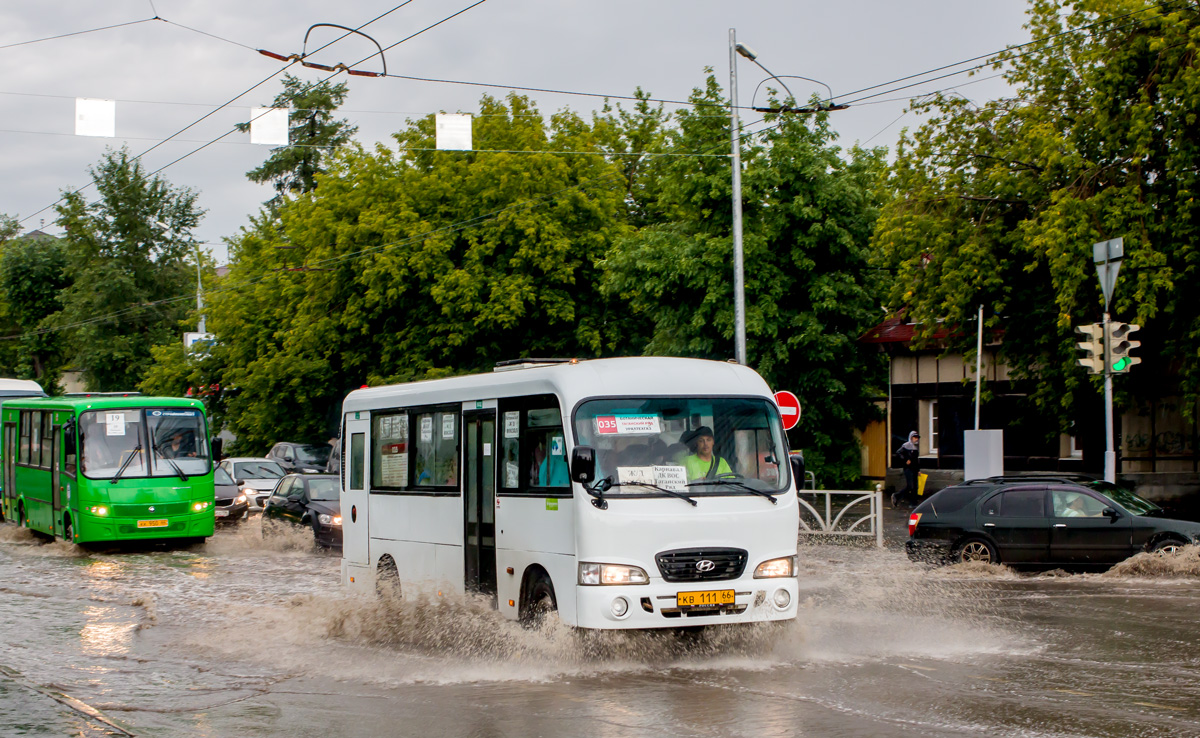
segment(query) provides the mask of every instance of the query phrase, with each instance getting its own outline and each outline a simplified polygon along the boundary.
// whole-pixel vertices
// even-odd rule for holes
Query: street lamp
[[[736,40],[735,28],[729,30],[730,58],[731,132],[733,231],[735,312],[735,357],[738,364],[747,365],[746,346],[744,283],[740,145],[737,93],[737,56],[741,55],[754,63],[766,72],[770,77],[779,81],[795,103],[795,97],[785,83],[757,60],[757,54]],[[754,108],[758,111],[782,113],[790,112],[805,113],[843,109],[848,106],[832,104],[832,91],[823,83],[803,77],[796,77],[821,84],[830,90],[829,103],[808,107]]]

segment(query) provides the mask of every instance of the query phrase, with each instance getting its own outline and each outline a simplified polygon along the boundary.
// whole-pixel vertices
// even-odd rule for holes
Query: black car
[[[916,507],[910,515],[907,554],[916,561],[958,562],[973,561],[1035,567],[1107,567],[1142,551],[1172,552],[1184,545],[1200,543],[1200,523],[1164,518],[1160,507],[1115,484],[1074,476],[992,478],[944,488]]]
[[[215,521],[217,525],[234,524],[246,518],[249,507],[248,499],[234,479],[222,467],[218,466],[214,470],[215,500]]]
[[[276,443],[266,457],[277,463],[288,473],[322,473],[326,470],[332,448],[329,444],[309,444],[286,442]]]
[[[331,475],[291,474],[282,478],[266,502],[262,521],[264,537],[270,535],[274,528],[285,523],[312,528],[317,546],[341,548],[342,544],[342,520],[340,510],[340,494],[338,477]]]

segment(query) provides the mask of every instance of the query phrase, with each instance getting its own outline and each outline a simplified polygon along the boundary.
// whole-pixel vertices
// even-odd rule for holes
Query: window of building
[[[936,399],[929,402],[930,410],[927,440],[929,447],[929,455],[937,455],[939,447],[939,403]]]

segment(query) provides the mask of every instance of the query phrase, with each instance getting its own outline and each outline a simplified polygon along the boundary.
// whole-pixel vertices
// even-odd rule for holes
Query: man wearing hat
[[[724,474],[733,474],[731,468],[726,460],[714,454],[715,439],[712,429],[707,426],[701,426],[693,430],[683,433],[680,440],[688,445],[692,453],[683,460],[689,481],[705,478],[712,479]]]

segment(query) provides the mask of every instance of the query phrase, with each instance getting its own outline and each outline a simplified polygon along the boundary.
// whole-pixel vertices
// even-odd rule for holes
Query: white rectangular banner
[[[115,137],[115,100],[76,98],[76,109],[75,134],[80,136]]]
[[[289,144],[289,108],[252,108],[251,113],[250,130],[251,144],[258,144],[280,146],[285,146]]]

